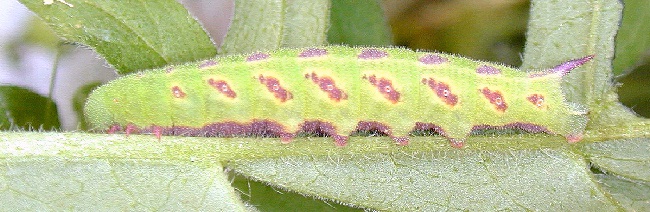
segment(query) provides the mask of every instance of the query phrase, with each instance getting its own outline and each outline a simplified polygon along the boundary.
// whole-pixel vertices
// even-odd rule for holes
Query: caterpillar
[[[472,130],[491,128],[517,128],[525,131],[564,135],[568,142],[580,141],[587,122],[586,111],[583,106],[567,101],[561,89],[562,76],[592,59],[593,55],[568,61],[547,70],[526,72],[502,65],[441,53],[413,51],[401,48],[327,46],[296,49],[281,49],[269,52],[257,52],[245,55],[225,56],[198,62],[145,71],[122,77],[98,88],[91,93],[85,105],[85,113],[95,129],[102,129],[112,133],[123,130],[127,133],[152,133],[159,139],[163,135],[206,136],[279,136],[282,143],[289,143],[298,133],[305,132],[330,136],[338,146],[346,145],[351,133],[360,130],[375,130],[388,136],[398,144],[405,145],[409,140],[409,134],[414,130],[431,130],[447,138],[453,147],[461,147]]]

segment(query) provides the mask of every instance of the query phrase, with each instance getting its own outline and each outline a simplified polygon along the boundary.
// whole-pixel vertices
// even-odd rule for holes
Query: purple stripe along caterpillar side
[[[593,55],[568,61],[548,70],[528,73],[501,65],[441,53],[417,52],[399,48],[327,46],[299,49],[282,49],[266,53],[260,52],[244,55],[220,57],[210,60],[132,74],[113,81],[95,90],[88,99],[84,110],[94,127],[112,132],[125,129],[126,133],[154,133],[159,139],[161,135],[207,136],[241,136],[255,135],[280,137],[287,144],[300,132],[320,133],[332,137],[336,145],[343,146],[348,142],[350,134],[358,130],[375,130],[386,134],[399,144],[407,144],[412,130],[432,130],[447,138],[454,147],[461,147],[472,130],[488,128],[517,128],[532,132],[542,132],[564,135],[569,142],[580,141],[587,121],[586,112],[579,104],[567,102],[561,88],[562,77],[592,59]]]

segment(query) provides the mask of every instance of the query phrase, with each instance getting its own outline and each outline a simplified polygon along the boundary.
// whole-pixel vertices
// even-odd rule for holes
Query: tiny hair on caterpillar
[[[446,137],[453,147],[462,147],[472,130],[514,128],[526,131],[562,135],[570,142],[580,141],[587,122],[586,109],[582,105],[567,101],[561,87],[563,76],[593,59],[593,55],[567,61],[549,69],[532,72],[526,72],[502,65],[441,53],[413,51],[402,48],[376,47],[323,46],[319,47],[285,49],[222,57],[131,74],[112,81],[94,90],[85,105],[85,113],[95,129],[106,130],[110,133],[124,131],[128,133],[152,133],[159,139],[163,135],[221,137],[244,136],[278,136],[283,143],[290,143],[297,134],[305,132],[330,136],[337,146],[345,146],[354,131],[375,131],[383,133],[400,145],[406,145],[413,130],[429,130]]]

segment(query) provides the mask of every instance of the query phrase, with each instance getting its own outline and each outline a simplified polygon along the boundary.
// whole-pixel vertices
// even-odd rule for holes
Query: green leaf
[[[624,207],[626,211],[650,211],[650,184],[646,182],[638,182],[630,181],[625,179],[609,175],[599,174],[595,176],[601,183],[605,190],[609,191],[612,197],[618,201],[622,207]]]
[[[296,47],[317,46],[326,44],[325,35],[328,26],[329,0],[317,0],[307,1],[291,0],[287,1],[277,0],[239,0],[235,2],[235,16],[219,53],[225,54],[246,53],[256,51],[271,50],[283,47]]]
[[[614,55],[614,41],[621,15],[622,5],[618,0],[603,0],[551,1],[536,0],[531,2],[531,11],[526,44],[522,69],[527,70],[536,70],[551,67],[569,59],[580,58],[589,55],[595,55],[594,59],[584,66],[573,71],[569,74],[567,82],[563,86],[570,101],[582,103],[592,108],[604,103],[602,98],[609,93],[613,93],[611,62]]]
[[[0,86],[0,129],[8,129],[12,128],[27,129],[31,128],[48,130],[57,129],[60,127],[57,108],[56,104],[48,98],[41,96],[26,89],[14,86]]]
[[[540,150],[494,151],[480,151],[467,150],[432,152],[408,152],[391,154],[333,155],[325,157],[307,156],[278,159],[264,159],[249,161],[235,161],[229,165],[243,174],[293,190],[303,193],[347,202],[354,205],[380,210],[399,211],[426,211],[459,210],[482,211],[507,210],[539,210],[544,211],[573,210],[577,211],[614,210],[618,207],[599,189],[597,182],[594,182],[581,157],[567,151],[542,149]]]
[[[609,93],[603,97],[603,103],[597,107],[590,108],[590,119],[587,128],[600,128],[618,125],[625,126],[631,123],[646,120],[645,118],[639,117],[630,109],[621,104],[620,102],[616,101],[617,97],[616,93]]]
[[[390,29],[384,16],[381,6],[377,0],[357,0],[353,1],[345,0],[332,0],[331,19],[331,25],[327,34],[328,42],[332,44],[361,45],[386,46],[392,44]]]
[[[217,51],[209,38],[197,21],[192,18],[184,7],[176,1],[172,0],[146,1],[142,0],[134,1],[113,1],[109,0],[91,1],[67,0],[70,5],[63,4],[58,1],[53,4],[47,5],[40,1],[19,0],[47,23],[58,35],[68,42],[79,43],[89,46],[99,53],[122,74],[128,73],[139,70],[163,66],[167,64],[191,61],[214,56]]]
[[[623,15],[620,29],[616,37],[616,47],[615,58],[613,62],[613,68],[615,76],[627,74],[640,64],[640,60],[650,49],[650,20],[650,1],[644,0],[624,0],[625,7],[623,11]]]
[[[582,144],[582,151],[586,156],[590,162],[600,169],[607,173],[616,175],[630,179],[650,183],[650,138],[630,138],[626,139],[622,139],[605,142],[585,143]],[[650,121],[646,123],[647,128],[650,128]]]
[[[650,63],[647,63],[636,68],[630,73],[622,77],[617,79],[617,83],[622,84],[617,90],[619,97],[620,102],[634,110],[634,112],[643,117],[650,118],[650,89],[646,89],[650,81]],[[650,59],[650,53],[647,58]]]
[[[345,148],[335,147],[329,138],[300,138],[288,145],[281,144],[278,139],[240,138],[202,138],[165,136],[161,142],[151,135],[110,135],[75,133],[12,133],[0,132],[0,158],[10,163],[38,158],[69,161],[70,166],[94,159],[113,161],[148,161],[152,164],[138,163],[123,169],[133,171],[123,176],[154,178],[136,171],[157,164],[184,166],[191,160],[194,167],[221,169],[213,167],[221,161],[231,161],[229,166],[237,172],[271,184],[321,198],[326,198],[358,206],[382,210],[449,209],[486,210],[540,208],[551,210],[561,207],[577,210],[614,209],[619,206],[607,198],[607,193],[601,190],[591,174],[582,155],[574,153],[574,145],[567,144],[560,136],[548,137],[541,135],[502,136],[497,138],[481,137],[470,137],[466,149],[453,149],[442,137],[414,137],[408,146],[396,146],[388,137],[354,137]],[[140,181],[129,187],[143,191],[150,185]],[[15,186],[16,182],[0,177],[0,185]],[[59,189],[55,186],[46,186],[33,189],[48,192]],[[43,173],[49,169],[34,168],[33,174],[50,176]],[[160,176],[170,175],[176,171],[178,176],[189,171],[176,169]],[[98,199],[111,193],[95,193]],[[70,178],[76,183],[83,181]]]
[[[233,175],[235,176],[232,184],[237,190],[241,192],[241,198],[249,204],[255,206],[258,210],[267,212],[274,211],[282,212],[291,209],[302,210],[319,211],[323,212],[328,211],[336,212],[353,211],[365,211],[363,210],[342,205],[329,201],[325,201],[321,198],[315,197],[306,197],[292,191],[287,191],[283,189],[271,187],[264,183],[247,179],[240,175]]]
[[[82,158],[74,159],[50,158],[37,157],[33,158],[9,158],[1,158],[2,164],[0,170],[3,174],[0,178],[0,205],[13,210],[25,211],[81,209],[88,211],[124,210],[139,211],[151,211],[156,210],[175,211],[200,210],[243,211],[244,208],[219,164],[213,164],[209,167],[202,167],[176,161],[172,163],[158,160],[121,160]]]

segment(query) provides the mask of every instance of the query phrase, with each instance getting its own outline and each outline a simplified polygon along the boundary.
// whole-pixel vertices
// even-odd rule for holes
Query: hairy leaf
[[[42,19],[61,37],[67,42],[78,43],[89,46],[99,53],[122,74],[128,73],[138,70],[158,67],[168,64],[196,60],[216,55],[216,49],[208,36],[197,21],[192,18],[184,7],[176,1],[172,0],[148,1],[141,0],[131,1],[113,1],[109,0],[89,1],[67,0],[67,5],[58,1],[53,4],[45,4],[41,1],[33,1],[21,0],[21,2]]]
[[[330,1],[324,0],[309,1],[291,0],[286,1],[280,0],[273,0],[251,1],[240,0],[235,2],[235,16],[219,53],[226,54],[247,53],[259,50],[270,50],[282,47],[295,47],[316,46],[326,44],[325,35],[329,22],[328,17]]]
[[[599,174],[595,176],[601,183],[604,189],[610,192],[612,198],[616,199],[625,210],[630,211],[650,211],[650,184],[647,182],[638,182],[627,180],[626,179],[610,175]]]
[[[628,73],[644,61],[639,61],[642,57],[650,52],[650,22],[648,21],[650,18],[650,1],[644,0],[624,0],[625,7],[623,11],[623,15],[620,29],[616,37],[616,46],[615,57],[613,63],[613,69],[615,76],[623,75]]]
[[[345,0],[332,0],[331,19],[331,25],[327,33],[327,39],[329,43],[334,44],[357,45],[376,45],[383,46],[392,44],[390,30],[378,0],[357,0],[353,1]]]
[[[200,167],[187,163],[176,162],[172,163],[154,160],[123,160],[83,158],[71,159],[43,157],[25,158],[10,158],[2,157],[0,184],[0,204],[7,208],[22,211],[55,210],[68,210],[73,208],[92,211],[119,210],[151,211],[156,210],[176,211],[201,210],[244,211],[244,206],[226,178],[222,168],[217,162],[209,167]]]
[[[626,139],[614,140],[606,142],[585,143],[582,148],[588,159],[595,165],[607,173],[621,176],[631,180],[644,181],[650,183],[650,139],[646,138],[630,138]],[[650,127],[650,123],[645,123],[649,125]]]
[[[594,63],[579,69],[568,76],[570,78],[564,85],[569,101],[580,102],[591,107],[602,104],[604,95],[612,92],[611,78],[612,78],[611,62],[614,55],[614,41],[621,15],[622,5],[618,0],[603,0],[549,1],[537,0],[531,2],[531,12],[527,35],[527,39],[522,67],[523,70],[532,70],[545,68],[559,61],[564,61],[570,58],[576,58],[586,55],[595,55]]]

